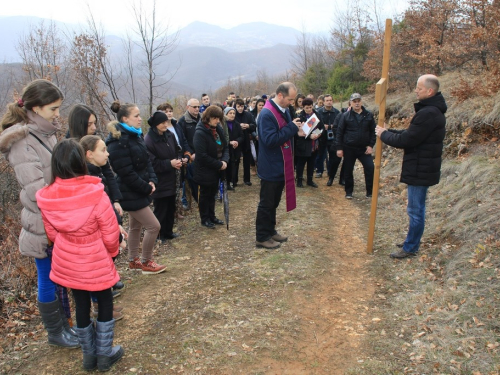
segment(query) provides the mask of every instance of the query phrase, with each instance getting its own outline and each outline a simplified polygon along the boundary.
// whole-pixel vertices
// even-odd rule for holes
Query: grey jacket
[[[17,179],[21,186],[20,199],[23,206],[21,217],[22,228],[19,239],[19,250],[24,255],[41,259],[47,257],[46,251],[47,241],[40,211],[36,201],[36,192],[50,182],[51,174],[51,154],[30,132],[36,135],[51,151],[57,142],[55,134],[59,128],[59,124],[49,122],[28,109],[27,113],[29,120],[28,124],[20,123],[9,127],[0,134],[0,151],[13,168]]]

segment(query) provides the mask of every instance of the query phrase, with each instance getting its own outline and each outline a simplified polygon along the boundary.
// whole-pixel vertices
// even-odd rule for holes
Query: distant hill
[[[179,31],[179,36],[176,50],[167,57],[158,71],[166,77],[174,73],[176,74],[169,84],[171,94],[175,95],[185,93],[214,90],[225,84],[228,79],[240,78],[244,80],[254,79],[260,70],[270,76],[281,74],[290,69],[290,56],[299,31],[292,28],[257,22],[245,24],[229,29],[201,22],[193,22]],[[29,25],[38,25],[42,19],[35,17],[21,17],[0,17],[0,62],[12,63],[20,61],[16,48],[19,37],[29,31]],[[121,38],[110,34],[107,38],[111,56],[121,56],[123,49]],[[54,21],[59,29],[69,36],[74,30],[78,30],[78,26]],[[47,19],[46,24],[52,21]]]

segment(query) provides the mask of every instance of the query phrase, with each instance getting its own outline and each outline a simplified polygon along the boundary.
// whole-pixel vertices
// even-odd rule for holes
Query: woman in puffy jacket
[[[142,134],[142,121],[139,108],[134,104],[121,104],[115,101],[110,108],[116,114],[118,121],[113,121],[108,124],[109,135],[105,142],[108,148],[110,164],[117,175],[117,182],[122,195],[121,206],[129,215],[129,228],[128,245],[129,269],[141,271],[145,274],[156,274],[166,271],[166,266],[158,264],[152,259],[153,250],[161,225],[149,207],[158,182],[157,177],[153,169]],[[142,257],[139,256],[141,232],[144,226],[145,230],[142,247]]]
[[[118,254],[120,232],[114,211],[99,177],[87,176],[88,171],[83,149],[76,141],[70,139],[62,141],[55,146],[51,162],[52,176],[50,185],[38,191],[36,195],[44,223],[48,239],[54,243],[52,261],[51,280],[72,290],[76,306],[77,335],[84,354],[83,365],[85,370],[92,370],[97,366],[100,371],[108,370],[111,365],[122,357],[124,352],[120,346],[112,347],[114,326],[112,287],[119,279],[112,257]],[[95,332],[90,317],[91,298],[90,291],[97,297],[99,309]]]
[[[13,168],[17,179],[21,186],[20,200],[23,207],[21,214],[21,220],[22,228],[19,239],[19,249],[22,255],[34,257],[37,269],[38,283],[38,306],[43,323],[48,333],[48,342],[52,345],[77,348],[79,346],[77,338],[71,334],[70,328],[56,294],[56,285],[50,280],[51,262],[47,253],[48,243],[35,193],[50,181],[51,168],[50,163],[52,151],[57,141],[56,132],[61,129],[58,120],[59,112],[64,96],[58,87],[48,80],[35,80],[25,87],[20,99],[9,105],[1,123],[3,131],[0,135],[0,150]]]

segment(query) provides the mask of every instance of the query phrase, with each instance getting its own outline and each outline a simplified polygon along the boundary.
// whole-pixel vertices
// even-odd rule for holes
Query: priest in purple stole
[[[259,142],[258,157],[258,175],[261,180],[260,199],[257,211],[256,224],[256,246],[261,248],[272,249],[279,247],[281,243],[287,241],[287,237],[279,234],[276,230],[276,210],[279,205],[283,189],[286,193],[286,205],[287,211],[293,210],[296,206],[293,157],[293,140],[294,136],[302,125],[299,119],[292,120],[288,107],[294,101],[297,91],[295,85],[289,82],[284,82],[277,87],[275,98],[267,101],[259,116],[257,123],[257,129]]]

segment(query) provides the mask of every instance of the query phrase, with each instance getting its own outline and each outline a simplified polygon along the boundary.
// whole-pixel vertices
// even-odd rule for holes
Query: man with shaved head
[[[414,106],[416,112],[408,128],[404,130],[387,129],[377,126],[376,133],[384,143],[391,146],[404,149],[404,154],[400,181],[408,185],[408,198],[407,211],[409,218],[409,228],[405,241],[397,245],[399,249],[389,255],[393,258],[400,259],[416,255],[419,249],[420,241],[424,231],[427,192],[429,187],[438,184],[440,179],[441,160],[445,131],[447,106],[444,98],[439,91],[439,80],[435,75],[425,74],[418,79],[415,91],[418,101]]]

